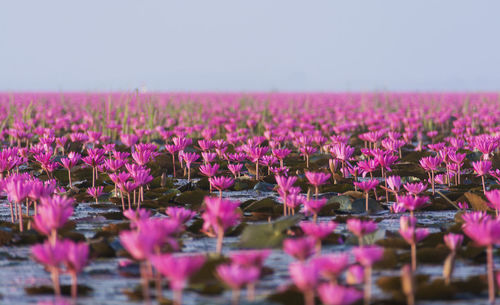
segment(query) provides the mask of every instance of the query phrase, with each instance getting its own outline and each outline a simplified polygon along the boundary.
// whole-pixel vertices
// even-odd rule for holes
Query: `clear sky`
[[[81,90],[85,91],[130,90],[141,87],[157,91],[345,91],[368,90],[500,90],[500,1],[466,0],[345,0],[341,1],[289,0],[157,0],[109,0],[61,1],[43,0],[19,1],[2,1],[0,8],[0,90]]]

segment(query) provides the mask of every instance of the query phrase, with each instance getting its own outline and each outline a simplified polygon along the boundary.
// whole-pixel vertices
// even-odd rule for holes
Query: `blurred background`
[[[409,1],[393,0],[366,1],[225,0],[157,1],[121,0],[51,1],[3,1],[0,11],[0,91],[111,91],[140,89],[146,91],[426,91],[495,91],[500,89],[500,17],[500,1],[430,0]]]

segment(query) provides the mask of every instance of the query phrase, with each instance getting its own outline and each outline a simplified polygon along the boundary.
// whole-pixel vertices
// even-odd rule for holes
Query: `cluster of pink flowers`
[[[266,195],[277,198],[286,220],[302,218],[295,228],[276,233],[287,236],[301,231],[302,237],[284,238],[282,250],[295,259],[288,269],[295,287],[303,293],[306,305],[314,304],[316,295],[326,304],[350,304],[363,297],[367,304],[371,299],[372,266],[383,257],[383,248],[369,244],[370,237],[379,227],[373,219],[352,217],[346,221],[346,232],[356,237],[359,244],[348,253],[327,253],[323,244],[341,225],[323,215],[330,215],[338,195],[360,200],[367,218],[378,211],[372,205],[390,210],[389,217],[399,217],[399,236],[409,244],[412,266],[403,268],[413,275],[417,270],[417,246],[432,232],[423,226],[420,213],[432,207],[436,199],[445,200],[463,215],[463,233],[477,245],[487,248],[489,295],[491,302],[495,297],[493,247],[500,244],[500,191],[491,185],[500,182],[500,169],[495,168],[500,145],[498,94],[414,94],[410,93],[366,94],[136,94],[124,98],[119,94],[0,94],[0,119],[6,124],[0,133],[0,192],[8,198],[11,222],[19,225],[19,233],[33,228],[47,240],[32,247],[33,258],[51,272],[55,294],[60,294],[59,275],[66,272],[73,279],[72,294],[76,298],[77,276],[88,263],[88,245],[61,238],[61,229],[67,224],[75,209],[74,194],[82,194],[96,204],[101,200],[116,202],[130,223],[130,228],[119,233],[119,240],[130,256],[139,263],[144,297],[149,299],[149,280],[156,280],[157,297],[161,297],[162,280],[168,279],[176,304],[182,304],[182,293],[189,281],[210,257],[200,253],[183,253],[183,235],[194,221],[192,229],[214,239],[217,258],[227,253],[230,257],[214,269],[213,274],[233,291],[233,300],[239,300],[242,288],[246,287],[248,299],[252,300],[270,250],[223,251],[224,237],[254,220],[231,192],[246,183],[260,192],[258,184],[273,183]],[[452,202],[444,194],[451,189],[463,189],[466,185],[477,186],[470,191],[484,200],[486,209],[496,210],[496,217],[485,212],[471,212],[468,202]],[[464,238],[462,234],[446,234],[443,242],[451,251],[446,264],[452,265]],[[199,188],[203,204],[177,201],[176,193]],[[273,212],[265,216],[273,227],[272,219],[280,216]],[[161,208],[153,209],[147,200],[155,200]],[[452,271],[445,271],[445,280],[450,284]],[[82,173],[88,173],[83,182],[74,180]],[[18,111],[9,110],[13,100]],[[411,176],[404,171],[410,164]],[[169,189],[175,182],[178,189]],[[344,271],[348,275],[342,284]]]

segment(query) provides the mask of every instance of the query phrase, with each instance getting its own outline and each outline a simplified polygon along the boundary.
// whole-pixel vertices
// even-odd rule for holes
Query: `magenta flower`
[[[75,165],[77,165],[81,158],[81,156],[79,153],[71,152],[70,151],[67,158],[61,158],[60,161],[64,168],[66,168],[68,171],[68,175],[70,189],[72,187],[71,170]]]
[[[383,248],[376,246],[365,246],[361,247],[357,247],[352,250],[357,262],[359,262],[364,268],[364,296],[365,304],[369,304],[371,297],[371,280],[372,266],[375,262],[379,261],[382,257],[384,252]]]
[[[23,232],[23,226],[22,205],[23,201],[28,197],[31,189],[31,185],[24,180],[18,176],[12,176],[5,185],[4,188],[9,200],[11,217],[11,221],[14,222],[14,216],[13,212],[12,203],[17,204],[18,208],[17,207],[18,214],[19,228],[20,232]]]
[[[366,268],[371,266],[382,258],[384,252],[383,248],[376,246],[364,246],[362,247],[355,247],[352,251],[356,259],[356,261]]]
[[[243,168],[243,163],[240,163],[236,164],[228,164],[228,168],[236,179],[238,177],[240,176],[240,173]]]
[[[104,187],[102,186],[98,186],[100,187],[89,187],[86,192],[91,196],[94,198],[95,198],[96,204],[98,204],[98,198],[103,195],[104,192],[103,191]]]
[[[372,180],[368,180],[360,182],[354,182],[354,185],[364,191],[365,195],[365,211],[368,212],[369,192],[369,191],[373,189],[375,193],[375,197],[376,195],[376,187],[379,183],[379,181],[374,179],[370,179]]]
[[[401,177],[399,176],[388,176],[386,180],[389,187],[392,190],[397,194],[400,190],[400,188],[402,184]]]
[[[142,221],[144,221],[150,218],[151,214],[152,213],[148,210],[140,208],[139,208],[135,210],[129,209],[123,211],[123,215],[128,219],[129,219],[131,223],[130,224],[131,228],[133,229],[137,228],[138,223]]]
[[[499,216],[500,204],[500,190],[494,190],[490,191],[486,191],[485,194],[485,195],[488,200],[488,205],[496,211],[496,215],[497,217]]]
[[[318,289],[319,296],[322,302],[326,305],[349,305],[356,302],[362,298],[362,293],[356,289],[351,287],[347,287],[333,284],[321,284]]]
[[[182,207],[167,207],[165,211],[166,214],[172,218],[183,224],[192,219],[196,214],[196,212],[190,210]]]
[[[487,253],[488,286],[489,298],[490,303],[493,304],[495,299],[494,273],[493,250],[493,245],[496,245],[500,244],[500,221],[496,219],[494,220],[488,217],[484,217],[482,221],[466,222],[463,226],[464,233],[476,243],[481,246],[486,247]]]
[[[131,155],[136,164],[140,166],[144,166],[151,161],[153,156],[152,151],[148,150],[138,150],[136,149]]]
[[[313,221],[315,222],[317,221],[317,217],[322,208],[326,205],[327,199],[325,198],[321,198],[323,199],[314,199],[306,200],[302,203],[304,203],[304,207],[303,212],[308,216],[312,214],[313,216]]]
[[[428,156],[430,157],[424,157],[420,160],[420,164],[422,168],[428,172],[430,172],[430,178],[432,186],[432,190],[434,196],[435,193],[434,180],[434,174],[436,170],[438,170],[439,167],[443,161],[440,157],[434,157]]]
[[[61,293],[59,281],[59,277],[61,265],[65,259],[66,255],[66,248],[65,243],[61,241],[56,240],[52,242],[47,241],[42,244],[38,244],[31,247],[31,251],[34,258],[39,263],[44,265],[51,274],[54,291],[58,297]]]
[[[264,262],[271,253],[272,250],[264,249],[262,250],[242,250],[230,253],[230,257],[232,264],[240,265],[240,266],[248,268],[252,267],[259,269],[259,275],[262,268]],[[255,283],[252,282],[247,284],[247,299],[250,301],[254,301],[255,297]]]
[[[365,175],[369,173],[372,178],[373,174],[372,174],[376,169],[378,167],[378,163],[377,160],[373,159],[369,159],[371,160],[363,160],[358,162],[357,165],[361,171],[361,172],[364,178],[365,177],[367,176]]]
[[[289,265],[289,270],[290,276],[294,283],[297,288],[303,292],[304,296],[304,305],[314,305],[314,292],[319,283],[320,277],[320,267],[317,263],[313,262],[294,262]]]
[[[182,302],[182,291],[185,287],[189,278],[201,268],[205,261],[205,257],[198,255],[188,255],[176,256],[166,254],[168,255],[160,255],[151,257],[151,262],[156,269],[165,277],[170,281],[170,286],[174,293],[174,303],[180,305]]]
[[[224,199],[215,197],[205,197],[205,202],[206,208],[202,215],[202,219],[204,220],[203,227],[203,232],[209,235],[217,237],[216,252],[217,253],[221,254],[224,235],[225,230],[235,225],[239,222],[240,216],[236,209],[239,207],[239,202]]]
[[[255,267],[244,267],[240,265],[235,264],[227,265],[229,264],[225,264],[217,266],[216,271],[218,277],[228,286],[232,289],[233,293],[233,304],[237,304],[239,300],[241,288],[244,286],[257,281],[260,275],[259,269]]]
[[[463,230],[466,235],[473,240],[477,244],[481,246],[489,246],[493,245],[500,244],[500,221],[495,219],[485,218],[480,221],[470,221],[466,222],[463,226]]]
[[[276,148],[278,149],[273,149],[272,153],[280,162],[280,167],[283,167],[283,162],[286,157],[291,153],[291,150],[287,148]]]
[[[118,185],[118,187],[122,193],[122,209],[125,210],[124,199],[123,193],[125,193],[127,195],[128,201],[128,208],[130,209],[132,208],[131,199],[132,192],[137,189],[139,185],[135,182],[127,181],[123,182],[120,182],[116,185]]]
[[[293,186],[293,184],[297,181],[297,177],[295,176],[285,176],[277,175],[276,174],[275,179],[278,185],[279,189],[278,191],[283,199],[283,213],[285,217],[287,214],[287,207],[290,207],[287,205],[287,201],[290,191],[290,190]],[[292,210],[292,213],[294,213],[294,210]]]
[[[200,173],[210,178],[211,177],[215,176],[219,169],[219,165],[216,163],[212,164],[208,163],[206,164],[204,164],[199,167]]]
[[[463,241],[463,237],[465,237],[461,234],[457,234],[449,233],[450,234],[446,234],[443,238],[446,245],[452,252],[455,252],[461,245]]]
[[[113,172],[113,173],[118,171],[125,165],[125,161],[121,160],[110,159],[106,159],[104,162],[104,164],[109,171]]]
[[[483,193],[486,194],[485,180],[485,176],[490,172],[492,166],[492,162],[488,160],[482,160],[478,161],[472,162],[472,167],[473,165],[474,170],[478,176],[481,176],[483,188]]]
[[[293,239],[289,238],[284,240],[283,245],[283,250],[288,254],[298,260],[304,261],[315,253],[316,245],[316,240],[311,237],[305,237]]]
[[[64,241],[65,253],[65,257],[64,262],[67,271],[70,275],[72,280],[71,290],[71,294],[73,298],[77,298],[77,287],[78,283],[77,278],[78,273],[80,273],[88,263],[89,247],[85,242],[79,242],[79,243],[68,240]]]
[[[317,199],[319,191],[319,186],[324,185],[329,179],[331,175],[327,173],[319,172],[312,172],[306,171],[305,174],[306,178],[308,179],[309,183],[315,187],[315,193]]]
[[[213,177],[209,178],[209,181],[213,188],[217,189],[219,192],[219,197],[222,198],[222,191],[230,187],[234,184],[234,179],[230,177],[220,176],[218,177]]]
[[[271,250],[265,249],[261,250],[243,250],[232,252],[230,254],[230,258],[233,264],[237,264],[246,267],[252,267],[250,266],[256,267],[260,269],[263,265],[264,262],[271,253]]]
[[[415,196],[419,194],[427,189],[427,184],[423,184],[422,182],[417,182],[419,183],[405,183],[403,186],[409,193]]]
[[[402,216],[400,219],[400,228],[399,232],[401,236],[405,239],[405,241],[409,243],[411,247],[411,251],[412,271],[415,271],[417,266],[417,259],[416,244],[428,236],[429,232],[428,228],[416,229],[416,219],[413,217],[408,217]]]
[[[190,176],[191,170],[191,164],[196,161],[199,157],[199,156],[197,153],[185,152],[182,156],[186,164],[186,166],[188,169],[188,182],[192,180],[190,180],[191,174]]]
[[[155,238],[148,232],[140,230],[142,231],[122,231],[119,236],[120,238],[120,242],[130,255],[135,259],[141,261],[145,260],[151,256],[153,252],[155,244]]]
[[[139,141],[139,137],[137,135],[133,134],[120,134],[120,139],[123,144],[128,147],[132,147]]]
[[[374,221],[368,220],[367,221],[356,218],[351,218],[347,220],[347,229],[352,232],[352,233],[358,237],[359,245],[362,246],[363,244],[363,236],[372,233],[377,230],[377,225]]]
[[[73,212],[72,199],[67,199],[63,197],[53,196],[55,197],[44,199],[42,204],[38,207],[38,214],[34,216],[34,228],[42,234],[49,236],[52,243],[54,243],[57,237],[57,230],[63,227],[68,220],[71,216]]]
[[[490,215],[489,215],[484,211],[472,211],[474,212],[470,212],[462,214],[461,218],[465,221],[466,225],[468,223],[478,223],[488,219],[491,219]]]
[[[414,211],[424,207],[428,205],[429,197],[423,196],[425,197],[418,197],[410,195],[403,195],[397,197],[398,199],[398,203],[403,205],[406,209],[410,211],[411,216],[413,217],[413,215]]]
[[[319,223],[302,221],[299,225],[305,234],[312,237],[316,240],[317,248],[316,252],[319,253],[321,252],[321,241],[333,232],[336,228],[337,224],[332,221]]]
[[[286,176],[276,175],[275,178],[277,184],[280,189],[283,193],[288,193],[289,190],[297,180],[297,177],[295,176]]]
[[[379,180],[372,179],[371,180],[367,180],[359,182],[354,182],[354,184],[366,193],[376,188],[379,182],[377,181]]]
[[[444,160],[440,159],[442,158],[429,156],[430,157],[424,157],[420,160],[420,164],[423,169],[427,171],[436,171]]]
[[[172,170],[174,179],[176,177],[175,160],[175,155],[177,152],[181,150],[181,148],[179,145],[173,144],[167,144],[166,143],[165,148],[172,156],[172,163],[173,168]]]
[[[268,149],[268,147],[247,147],[246,152],[250,161],[256,164],[256,180],[259,180],[259,162],[262,157],[267,153]]]
[[[315,263],[321,268],[320,271],[321,275],[332,283],[336,283],[338,278],[347,267],[349,264],[349,257],[347,253],[335,253],[321,256],[314,258]]]

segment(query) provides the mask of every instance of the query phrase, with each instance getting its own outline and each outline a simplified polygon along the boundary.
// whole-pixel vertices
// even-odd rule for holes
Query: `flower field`
[[[394,304],[493,304],[499,289],[500,275],[497,270],[500,240],[500,94],[494,93],[163,93],[0,93],[0,304],[264,304],[304,305]]]

